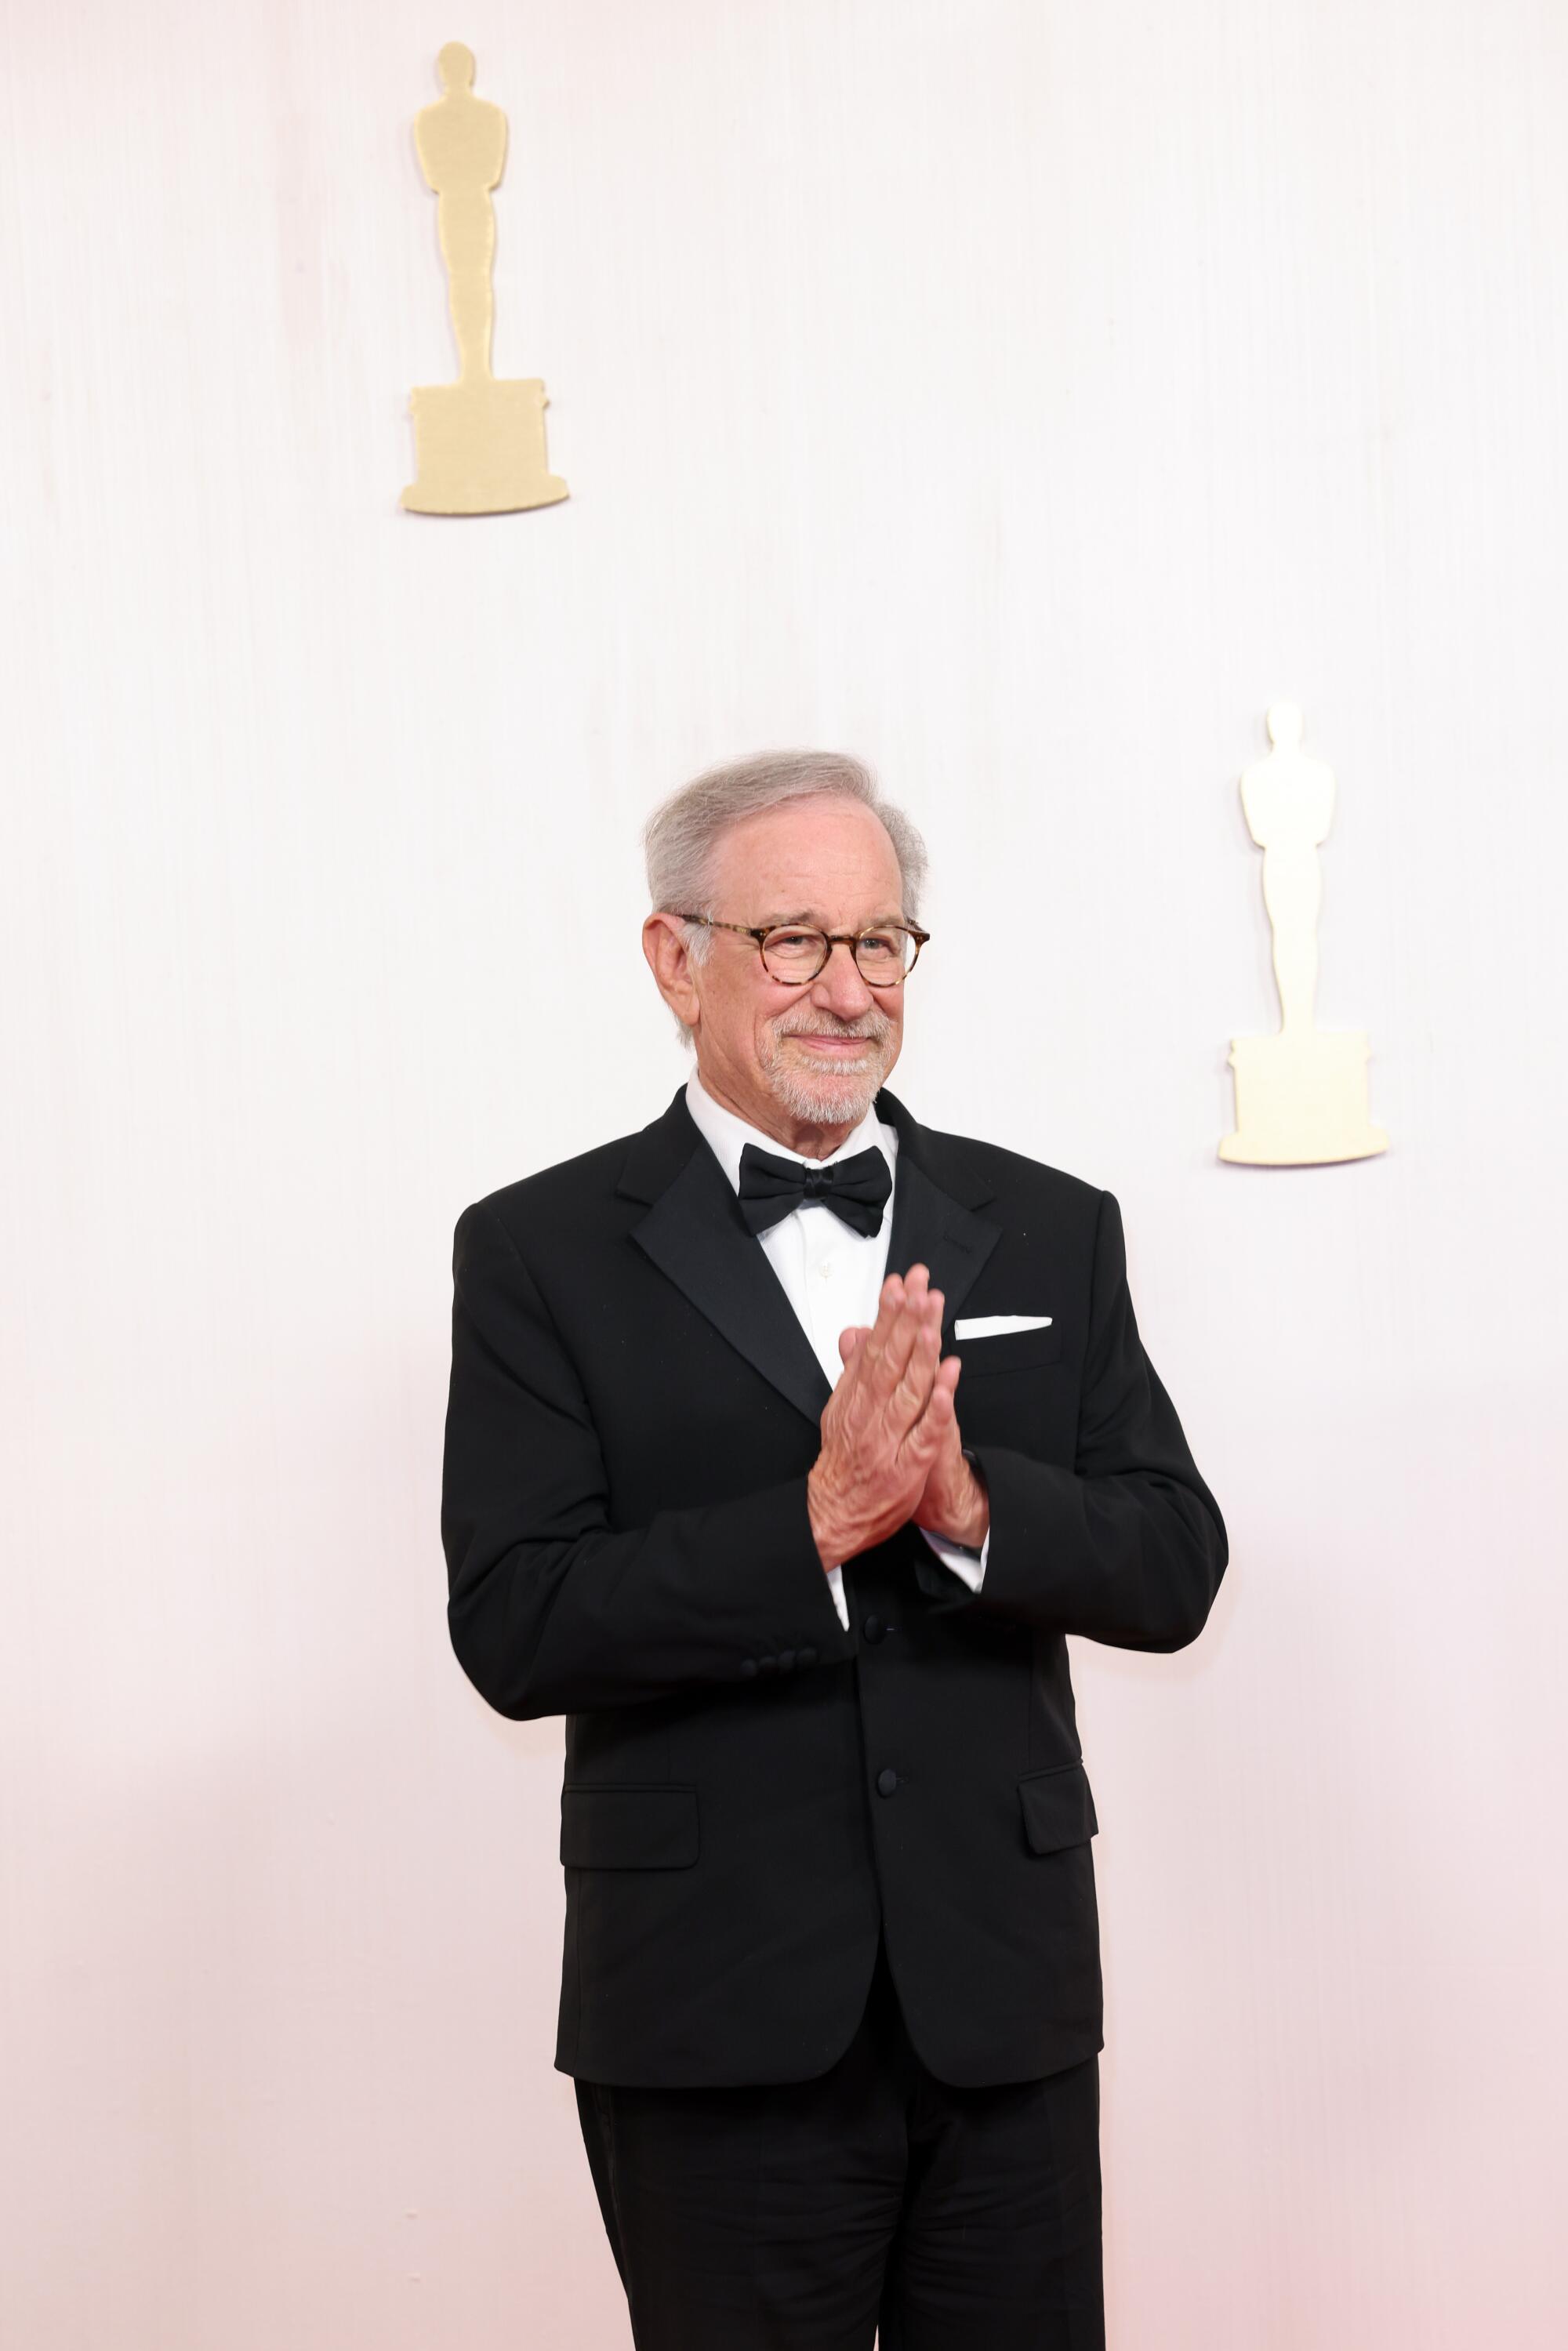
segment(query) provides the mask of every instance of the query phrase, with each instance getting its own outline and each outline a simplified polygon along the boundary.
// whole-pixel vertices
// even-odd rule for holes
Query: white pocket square
[[[997,1315],[956,1320],[954,1325],[954,1335],[956,1342],[1041,1328],[1051,1324],[1053,1318],[1047,1315]]]

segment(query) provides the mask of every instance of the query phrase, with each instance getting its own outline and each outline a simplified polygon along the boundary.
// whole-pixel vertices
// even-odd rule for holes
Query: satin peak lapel
[[[898,1156],[893,1226],[887,1262],[887,1271],[905,1274],[912,1264],[921,1262],[928,1266],[932,1286],[944,1292],[944,1353],[953,1346],[951,1324],[1000,1237],[999,1227],[968,1209],[939,1187],[902,1144]]]
[[[943,1352],[952,1351],[954,1318],[1001,1236],[998,1228],[946,1193],[916,1162],[917,1136],[902,1127],[887,1270],[904,1274],[915,1261],[928,1266],[932,1285],[944,1292]],[[976,1593],[917,1537],[910,1547],[910,1558],[915,1584],[941,1609],[950,1611],[972,1605]],[[962,1426],[962,1380],[957,1405]]]
[[[818,1359],[766,1255],[742,1222],[729,1184],[709,1147],[701,1139],[686,1164],[633,1230],[631,1237],[743,1357],[809,1420],[816,1426],[831,1391]]]

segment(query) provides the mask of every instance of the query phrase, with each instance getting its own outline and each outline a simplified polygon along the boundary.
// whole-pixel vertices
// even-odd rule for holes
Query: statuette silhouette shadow
[[[1252,839],[1263,849],[1263,893],[1272,930],[1272,958],[1282,1020],[1277,1035],[1233,1039],[1228,1060],[1234,1074],[1237,1126],[1218,1145],[1219,1157],[1229,1162],[1262,1165],[1328,1164],[1372,1155],[1388,1148],[1388,1134],[1368,1123],[1367,1038],[1363,1032],[1322,1032],[1314,1024],[1322,880],[1318,851],[1332,824],[1336,786],[1331,768],[1302,751],[1303,716],[1297,705],[1284,701],[1270,707],[1267,722],[1272,749],[1240,778],[1243,809]]]
[[[465,45],[454,42],[442,48],[437,64],[444,96],[418,113],[413,134],[424,179],[438,196],[438,233],[448,276],[450,309],[460,360],[455,384],[416,388],[413,394],[418,478],[402,492],[402,505],[411,511],[450,515],[519,511],[566,498],[568,485],[549,471],[543,412],[548,401],[542,379],[497,381],[490,369],[494,311],[492,272],[496,231],[491,193],[502,176],[508,138],[503,110],[473,95],[475,58]]]

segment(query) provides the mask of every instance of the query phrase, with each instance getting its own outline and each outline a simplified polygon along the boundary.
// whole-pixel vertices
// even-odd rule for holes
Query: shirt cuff
[[[925,1541],[940,1561],[975,1592],[979,1592],[984,1576],[988,1551],[989,1536],[988,1529],[977,1553],[971,1548],[955,1543],[922,1529]]]
[[[827,1579],[833,1603],[842,1627],[848,1631],[849,1622],[847,1602],[844,1594],[841,1566],[836,1565],[826,1572]]]

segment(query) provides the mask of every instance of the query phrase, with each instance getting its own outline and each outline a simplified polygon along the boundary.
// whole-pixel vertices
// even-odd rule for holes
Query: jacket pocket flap
[[[698,1858],[698,1806],[696,1787],[669,1783],[596,1784],[568,1784],[562,1789],[559,1857],[564,1866],[625,1868],[678,1868],[693,1865]]]
[[[1097,1833],[1098,1824],[1085,1768],[1081,1761],[1027,1775],[1018,1781],[1026,1839],[1033,1852],[1043,1854],[1086,1842]]]

